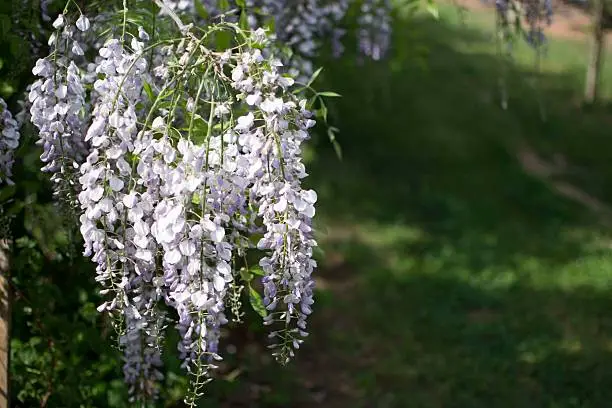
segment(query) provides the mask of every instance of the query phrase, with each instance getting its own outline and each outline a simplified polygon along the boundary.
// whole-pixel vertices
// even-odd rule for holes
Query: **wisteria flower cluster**
[[[245,286],[254,297],[253,278],[260,274],[263,294],[259,312],[271,329],[273,355],[285,364],[304,340],[313,302],[314,238],[311,219],[315,216],[316,191],[302,188],[302,180],[307,176],[300,149],[315,123],[305,101],[293,91],[294,78],[282,72],[283,62],[274,56],[269,35],[264,29],[246,30],[231,22],[212,23],[202,30],[180,24],[172,37],[152,39],[142,27],[125,26],[117,32],[109,30],[108,38],[84,45],[83,34],[96,28],[85,15],[64,12],[52,23],[56,30],[49,41],[52,55],[37,62],[32,72],[40,78],[31,87],[29,96],[31,121],[38,129],[45,171],[50,172],[60,191],[75,195],[85,253],[96,265],[96,279],[106,300],[97,309],[113,316],[124,356],[124,375],[134,398],[147,399],[156,397],[162,377],[161,359],[163,331],[173,319],[180,336],[178,351],[184,367],[192,376],[192,391],[185,400],[192,406],[220,356],[221,329],[231,319],[240,320],[240,300]],[[234,37],[232,48],[220,52],[210,46],[212,36],[223,30]],[[175,11],[160,1],[164,13],[178,21]],[[89,47],[96,51],[89,61],[83,51]],[[259,265],[249,265],[255,256]]]
[[[12,175],[12,169],[14,161],[14,151],[18,148],[20,135],[18,122],[13,117],[7,106],[6,102],[0,97],[0,186],[3,184],[13,184],[11,179]]]
[[[77,189],[76,176],[78,167],[89,152],[82,135],[86,125],[85,102],[86,95],[81,72],[75,63],[84,53],[77,33],[89,30],[90,22],[83,14],[70,25],[63,13],[52,23],[56,30],[49,39],[49,44],[54,50],[50,58],[38,60],[31,73],[41,78],[30,86],[28,98],[30,105],[30,119],[39,131],[39,143],[43,148],[41,159],[46,165],[41,170],[51,173],[57,188],[56,193],[74,203]]]
[[[359,17],[359,50],[366,56],[379,61],[386,53],[389,45],[391,30],[391,25],[389,11],[391,7],[390,0],[365,0],[361,6],[361,14]]]
[[[229,0],[229,10],[239,10],[241,3],[246,5],[246,10],[258,10],[259,12],[250,14],[248,22],[252,28],[273,24],[275,37],[279,43],[290,47],[292,54],[283,61],[304,77],[310,76],[314,72],[312,60],[326,39],[330,40],[334,57],[340,56],[344,51],[342,40],[347,30],[341,26],[351,6],[355,6],[358,12],[357,27],[358,51],[364,56],[378,61],[385,56],[389,49],[391,32],[390,18],[391,4],[389,0],[292,0],[247,0],[242,2]],[[237,19],[237,13],[232,14],[224,13],[224,9],[220,8],[217,0],[170,0],[169,4],[175,10],[195,15],[197,11],[196,2],[200,3],[212,20],[223,18],[229,22]]]
[[[498,34],[507,45],[511,45],[515,30],[518,28],[525,40],[533,47],[540,50],[545,43],[546,39],[544,32],[544,27],[552,23],[553,11],[551,0],[496,0]],[[526,25],[526,29],[521,28]]]
[[[15,150],[19,147],[20,131],[19,133],[20,124],[16,118],[10,112],[4,99],[0,98],[0,189],[5,186],[14,185],[12,178],[12,172],[15,159]],[[0,240],[11,236],[10,225],[12,216],[7,215],[4,206],[5,203],[0,202]]]

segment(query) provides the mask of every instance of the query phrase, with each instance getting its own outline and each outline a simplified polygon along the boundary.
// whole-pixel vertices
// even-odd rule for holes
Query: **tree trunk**
[[[592,104],[596,102],[598,97],[600,75],[602,62],[602,55],[604,47],[604,30],[603,26],[604,8],[604,0],[594,0],[593,4],[592,25],[591,48],[587,67],[586,82],[584,100],[585,104]]]
[[[9,269],[9,248],[10,250],[9,240],[0,240],[0,408],[8,408],[10,404],[9,389],[9,380],[8,376],[9,370],[9,355],[11,312],[11,297]]]

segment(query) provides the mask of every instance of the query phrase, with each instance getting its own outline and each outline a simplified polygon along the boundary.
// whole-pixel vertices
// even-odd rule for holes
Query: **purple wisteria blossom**
[[[552,23],[553,12],[551,0],[496,0],[495,2],[498,19],[498,28],[503,39],[509,43],[512,36],[512,32],[519,26],[527,43],[535,48],[539,49],[546,44],[546,37],[544,33],[544,27]],[[526,24],[526,28],[522,27]]]
[[[389,46],[391,29],[391,25],[389,13],[390,7],[390,0],[364,0],[361,6],[361,14],[358,19],[359,27],[358,32],[359,48],[362,54],[375,60],[380,60],[386,53]]]

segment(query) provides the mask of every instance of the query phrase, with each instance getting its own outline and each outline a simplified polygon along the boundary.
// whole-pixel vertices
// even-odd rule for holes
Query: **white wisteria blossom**
[[[12,169],[14,161],[14,153],[19,145],[20,134],[19,129],[19,125],[16,119],[14,119],[5,102],[4,99],[0,98],[0,186],[3,184],[13,184],[12,178]]]
[[[140,372],[145,371],[156,377],[160,376],[155,367],[159,359],[153,349],[143,344],[148,323],[155,320],[154,306],[159,297],[151,288],[155,265],[152,251],[140,243],[138,234],[144,212],[144,206],[135,204],[135,195],[129,192],[133,186],[132,167],[128,162],[128,153],[134,152],[138,131],[137,105],[141,99],[143,84],[142,77],[147,69],[147,63],[140,53],[143,47],[134,40],[132,46],[134,53],[127,52],[119,40],[113,39],[106,42],[98,52],[102,58],[95,72],[102,77],[93,84],[98,99],[94,100],[91,124],[85,134],[85,141],[91,143],[91,152],[80,168],[81,174],[79,181],[83,189],[78,198],[84,212],[81,216],[81,229],[85,242],[85,251],[97,264],[97,279],[105,289],[115,293],[110,303],[103,308],[110,311],[118,309],[124,314],[126,325],[121,341],[126,351],[125,373],[127,381],[139,395],[154,396],[155,390],[148,376],[143,378]],[[151,357],[146,360],[135,348]]]
[[[40,78],[29,87],[30,120],[39,129],[39,143],[43,148],[41,159],[45,164],[41,170],[52,173],[52,179],[56,184],[56,194],[67,199],[73,203],[76,192],[76,170],[88,153],[88,148],[83,137],[87,116],[84,111],[86,100],[86,93],[82,80],[82,73],[75,63],[74,58],[82,55],[83,51],[75,37],[75,26],[68,23],[64,15],[60,15],[53,24],[56,29],[49,41],[54,53],[50,56],[37,61],[32,73]],[[77,24],[84,28],[83,18],[79,18]]]

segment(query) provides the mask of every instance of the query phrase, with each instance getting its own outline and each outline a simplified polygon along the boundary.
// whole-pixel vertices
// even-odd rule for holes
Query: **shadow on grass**
[[[595,216],[579,204],[564,199],[543,182],[525,172],[515,157],[518,146],[526,142],[547,157],[559,152],[580,170],[565,176],[605,201],[605,187],[612,185],[610,115],[606,112],[581,112],[572,105],[579,93],[578,73],[542,74],[539,85],[547,111],[547,122],[542,122],[536,91],[527,82],[534,74],[515,66],[508,77],[509,109],[504,112],[497,102],[499,62],[494,53],[482,52],[487,40],[480,33],[445,25],[445,22],[396,23],[395,53],[388,65],[367,65],[356,70],[350,57],[330,64],[325,81],[344,96],[336,105],[345,160],[339,162],[321,138],[309,182],[319,190],[323,248],[327,255],[320,272],[320,303],[313,319],[312,338],[298,364],[307,369],[302,375],[327,390],[320,407],[604,407],[612,400],[612,296],[612,258],[603,229]],[[429,47],[426,71],[418,63],[418,50],[407,40],[416,32],[422,34],[416,43]]]
[[[336,105],[345,161],[338,161],[322,139],[310,182],[322,193],[321,212],[337,221],[417,225],[429,233],[437,243],[450,241],[455,245],[466,245],[473,239],[495,237],[496,263],[515,254],[532,254],[550,261],[563,263],[576,257],[582,244],[559,239],[558,231],[571,225],[582,227],[590,216],[581,206],[561,199],[538,180],[522,170],[515,155],[520,144],[526,142],[535,146],[546,155],[556,153],[571,154],[569,160],[579,166],[590,182],[580,187],[590,191],[603,190],[612,175],[612,167],[607,163],[612,140],[607,122],[612,119],[607,113],[585,114],[571,106],[576,94],[576,76],[571,73],[560,75],[545,74],[539,82],[548,111],[546,123],[541,120],[535,90],[525,83],[533,73],[515,70],[510,74],[508,111],[502,110],[497,102],[499,62],[494,54],[463,53],[456,50],[488,41],[481,33],[454,29],[443,23],[427,22],[413,26],[397,24],[396,44],[403,45],[404,31],[419,30],[429,51],[426,71],[414,64],[409,43],[404,50],[396,52],[388,70],[385,66],[367,66],[361,69],[353,69],[350,57],[330,66],[326,80],[344,96]]]

